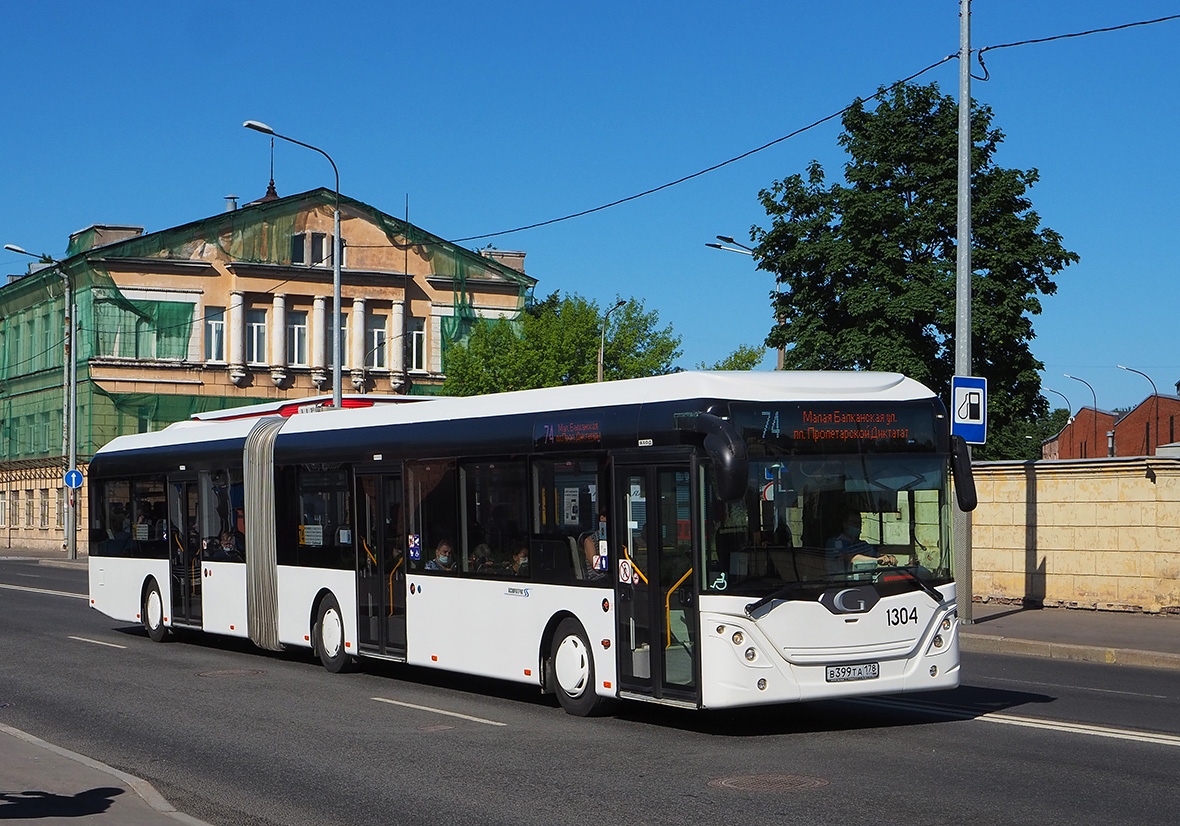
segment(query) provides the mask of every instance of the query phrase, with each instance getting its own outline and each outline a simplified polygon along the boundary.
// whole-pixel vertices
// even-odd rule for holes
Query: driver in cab
[[[850,570],[858,563],[874,563],[880,566],[895,566],[898,562],[893,554],[880,554],[878,549],[861,539],[862,518],[859,512],[851,511],[845,516],[840,534],[828,540],[826,548],[831,566],[837,571]]]

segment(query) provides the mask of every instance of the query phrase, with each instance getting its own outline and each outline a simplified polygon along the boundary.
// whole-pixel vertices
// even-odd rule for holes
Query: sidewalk
[[[960,626],[960,648],[966,652],[993,653],[1038,656],[1072,660],[1180,670],[1180,616],[1058,608],[1035,609],[1016,606],[975,603],[972,607],[973,624]]]
[[[103,823],[124,826],[173,826],[178,823],[194,826],[209,826],[204,822],[175,810],[149,783],[82,755],[58,747],[16,729],[0,724],[0,819],[7,822],[66,823]]]

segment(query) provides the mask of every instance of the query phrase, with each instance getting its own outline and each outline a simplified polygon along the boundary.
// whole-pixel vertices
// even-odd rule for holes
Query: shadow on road
[[[115,797],[123,793],[122,789],[111,787],[99,787],[80,792],[74,795],[61,795],[38,790],[29,790],[18,792],[0,792],[0,820],[11,820],[83,817],[107,812]]]

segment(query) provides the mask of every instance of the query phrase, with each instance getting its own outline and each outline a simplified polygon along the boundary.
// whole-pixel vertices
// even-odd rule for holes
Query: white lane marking
[[[487,725],[505,727],[507,723],[490,720],[455,712],[419,705],[394,700],[380,697],[373,697],[370,699],[380,702],[393,705],[438,714],[462,719]]]
[[[1157,699],[1170,699],[1169,695],[1147,694],[1134,692],[1096,688],[1082,686],[1057,684],[1045,682],[1030,681],[995,677],[983,677],[981,681],[1003,682],[1016,684],[1037,686],[1111,694]]]
[[[88,600],[88,594],[82,594],[52,590],[43,589],[0,583],[0,589],[5,589],[58,596],[75,598],[84,600]]]
[[[68,639],[79,641],[92,644],[126,650],[127,646],[101,641],[76,636],[68,635]]]
[[[961,720],[976,720],[993,723],[1109,738],[1180,747],[1180,736],[1162,733],[1024,717],[994,712],[981,712],[962,707],[878,699],[846,700],[851,703],[911,711],[920,711]]]

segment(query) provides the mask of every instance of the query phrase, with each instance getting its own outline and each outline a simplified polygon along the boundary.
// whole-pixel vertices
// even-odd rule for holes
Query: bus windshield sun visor
[[[677,430],[699,433],[704,435],[703,447],[713,461],[718,495],[721,500],[732,501],[742,498],[746,492],[749,461],[745,444],[737,430],[730,421],[709,413],[676,414],[675,425]]]
[[[951,436],[951,464],[955,491],[960,509],[965,512],[973,511],[977,505],[977,494],[972,471],[970,454],[968,446],[964,439],[956,434]]]

